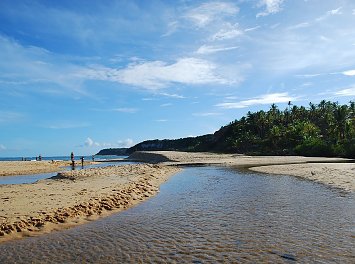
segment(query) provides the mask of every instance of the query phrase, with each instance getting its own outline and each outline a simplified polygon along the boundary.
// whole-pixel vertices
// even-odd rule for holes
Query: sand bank
[[[0,176],[4,176],[21,175],[41,173],[56,172],[63,170],[62,167],[71,166],[71,161],[15,161],[0,161]],[[94,162],[85,161],[83,165],[93,164]],[[76,166],[81,166],[81,161],[76,161]]]
[[[295,176],[303,178],[325,184],[345,190],[355,192],[355,163],[308,163],[306,164],[299,164],[277,165],[254,167],[250,168],[251,170],[259,172],[276,174],[283,175],[288,175]]]
[[[237,168],[248,168],[254,171],[295,176],[326,184],[333,187],[337,187],[347,191],[355,191],[355,163],[339,163],[350,160],[339,158],[307,157],[297,156],[251,156],[231,154],[197,153],[192,153],[169,151],[156,151],[154,152],[137,152],[132,154],[130,158],[143,161],[172,165],[186,165],[190,166],[197,165],[214,165],[229,166]]]
[[[134,165],[114,166],[76,171],[68,171],[60,173],[53,179],[46,179],[33,184],[9,185],[0,185],[0,241],[11,239],[18,237],[33,235],[82,223],[112,212],[117,212],[132,206],[154,195],[158,190],[159,185],[171,175],[179,171],[177,167],[143,164]]]

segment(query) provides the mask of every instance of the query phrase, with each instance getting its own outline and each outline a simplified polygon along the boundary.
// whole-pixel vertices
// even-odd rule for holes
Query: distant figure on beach
[[[39,161],[42,161],[42,158],[41,153],[38,158]]]
[[[82,169],[84,166],[84,157],[82,155],[81,159]]]
[[[92,159],[93,163],[94,161],[95,156],[93,154]]]
[[[75,166],[74,156],[74,154],[72,151],[71,153],[71,158],[72,166],[73,170]]]

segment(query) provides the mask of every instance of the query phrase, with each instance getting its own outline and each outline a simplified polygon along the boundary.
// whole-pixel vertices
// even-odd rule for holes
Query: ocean
[[[101,160],[99,161],[124,158],[128,157],[126,156],[106,155],[94,155],[95,162],[96,161]],[[36,157],[0,157],[0,161],[22,161],[22,159],[26,159],[27,161],[36,160]],[[42,160],[52,160],[69,161],[70,159],[70,155],[66,156],[42,156]],[[92,160],[93,155],[89,156],[83,156],[77,155],[79,156],[75,156],[75,160],[80,160],[81,157],[84,157],[84,160]]]

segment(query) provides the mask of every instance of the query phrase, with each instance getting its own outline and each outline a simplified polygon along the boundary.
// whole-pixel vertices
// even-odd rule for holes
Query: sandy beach
[[[255,167],[249,168],[253,171],[282,175],[289,175],[299,177],[342,189],[346,191],[355,191],[355,163],[308,163],[306,164],[299,164],[277,165]]]
[[[143,164],[137,165],[111,166],[110,167],[61,172],[53,179],[47,179],[31,184],[7,185],[0,185],[0,241],[44,233],[52,230],[61,229],[95,219],[100,216],[126,209],[156,194],[161,183],[173,174],[179,171],[177,167]]]
[[[135,152],[128,159],[147,162],[149,164],[139,164],[60,172],[55,178],[42,180],[32,184],[0,185],[0,241],[41,234],[54,230],[58,230],[90,221],[106,215],[126,209],[154,195],[158,192],[160,184],[164,182],[172,175],[178,172],[183,166],[198,166],[202,165],[225,166],[240,169],[249,169],[259,172],[295,176],[318,182],[350,192],[355,191],[355,163],[340,163],[348,160],[337,158],[327,158],[288,156],[250,156],[235,154],[193,153],[169,151],[157,151],[153,152]],[[43,162],[0,162],[0,171],[2,175],[13,175],[60,171],[64,163]]]

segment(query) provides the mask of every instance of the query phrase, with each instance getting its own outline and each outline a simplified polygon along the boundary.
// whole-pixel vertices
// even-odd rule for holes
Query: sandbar
[[[135,165],[112,166],[106,167],[62,172],[52,179],[42,180],[32,184],[6,185],[0,185],[0,241],[8,240],[25,236],[31,236],[65,228],[92,220],[104,215],[126,209],[156,194],[161,183],[180,170],[178,167],[147,164],[133,164]]]
[[[62,167],[71,166],[71,161],[0,161],[0,176],[5,176],[22,175],[42,173],[58,172],[64,169]],[[88,165],[96,162],[86,161],[85,160],[84,165]],[[74,161],[77,166],[81,165],[81,161]]]

